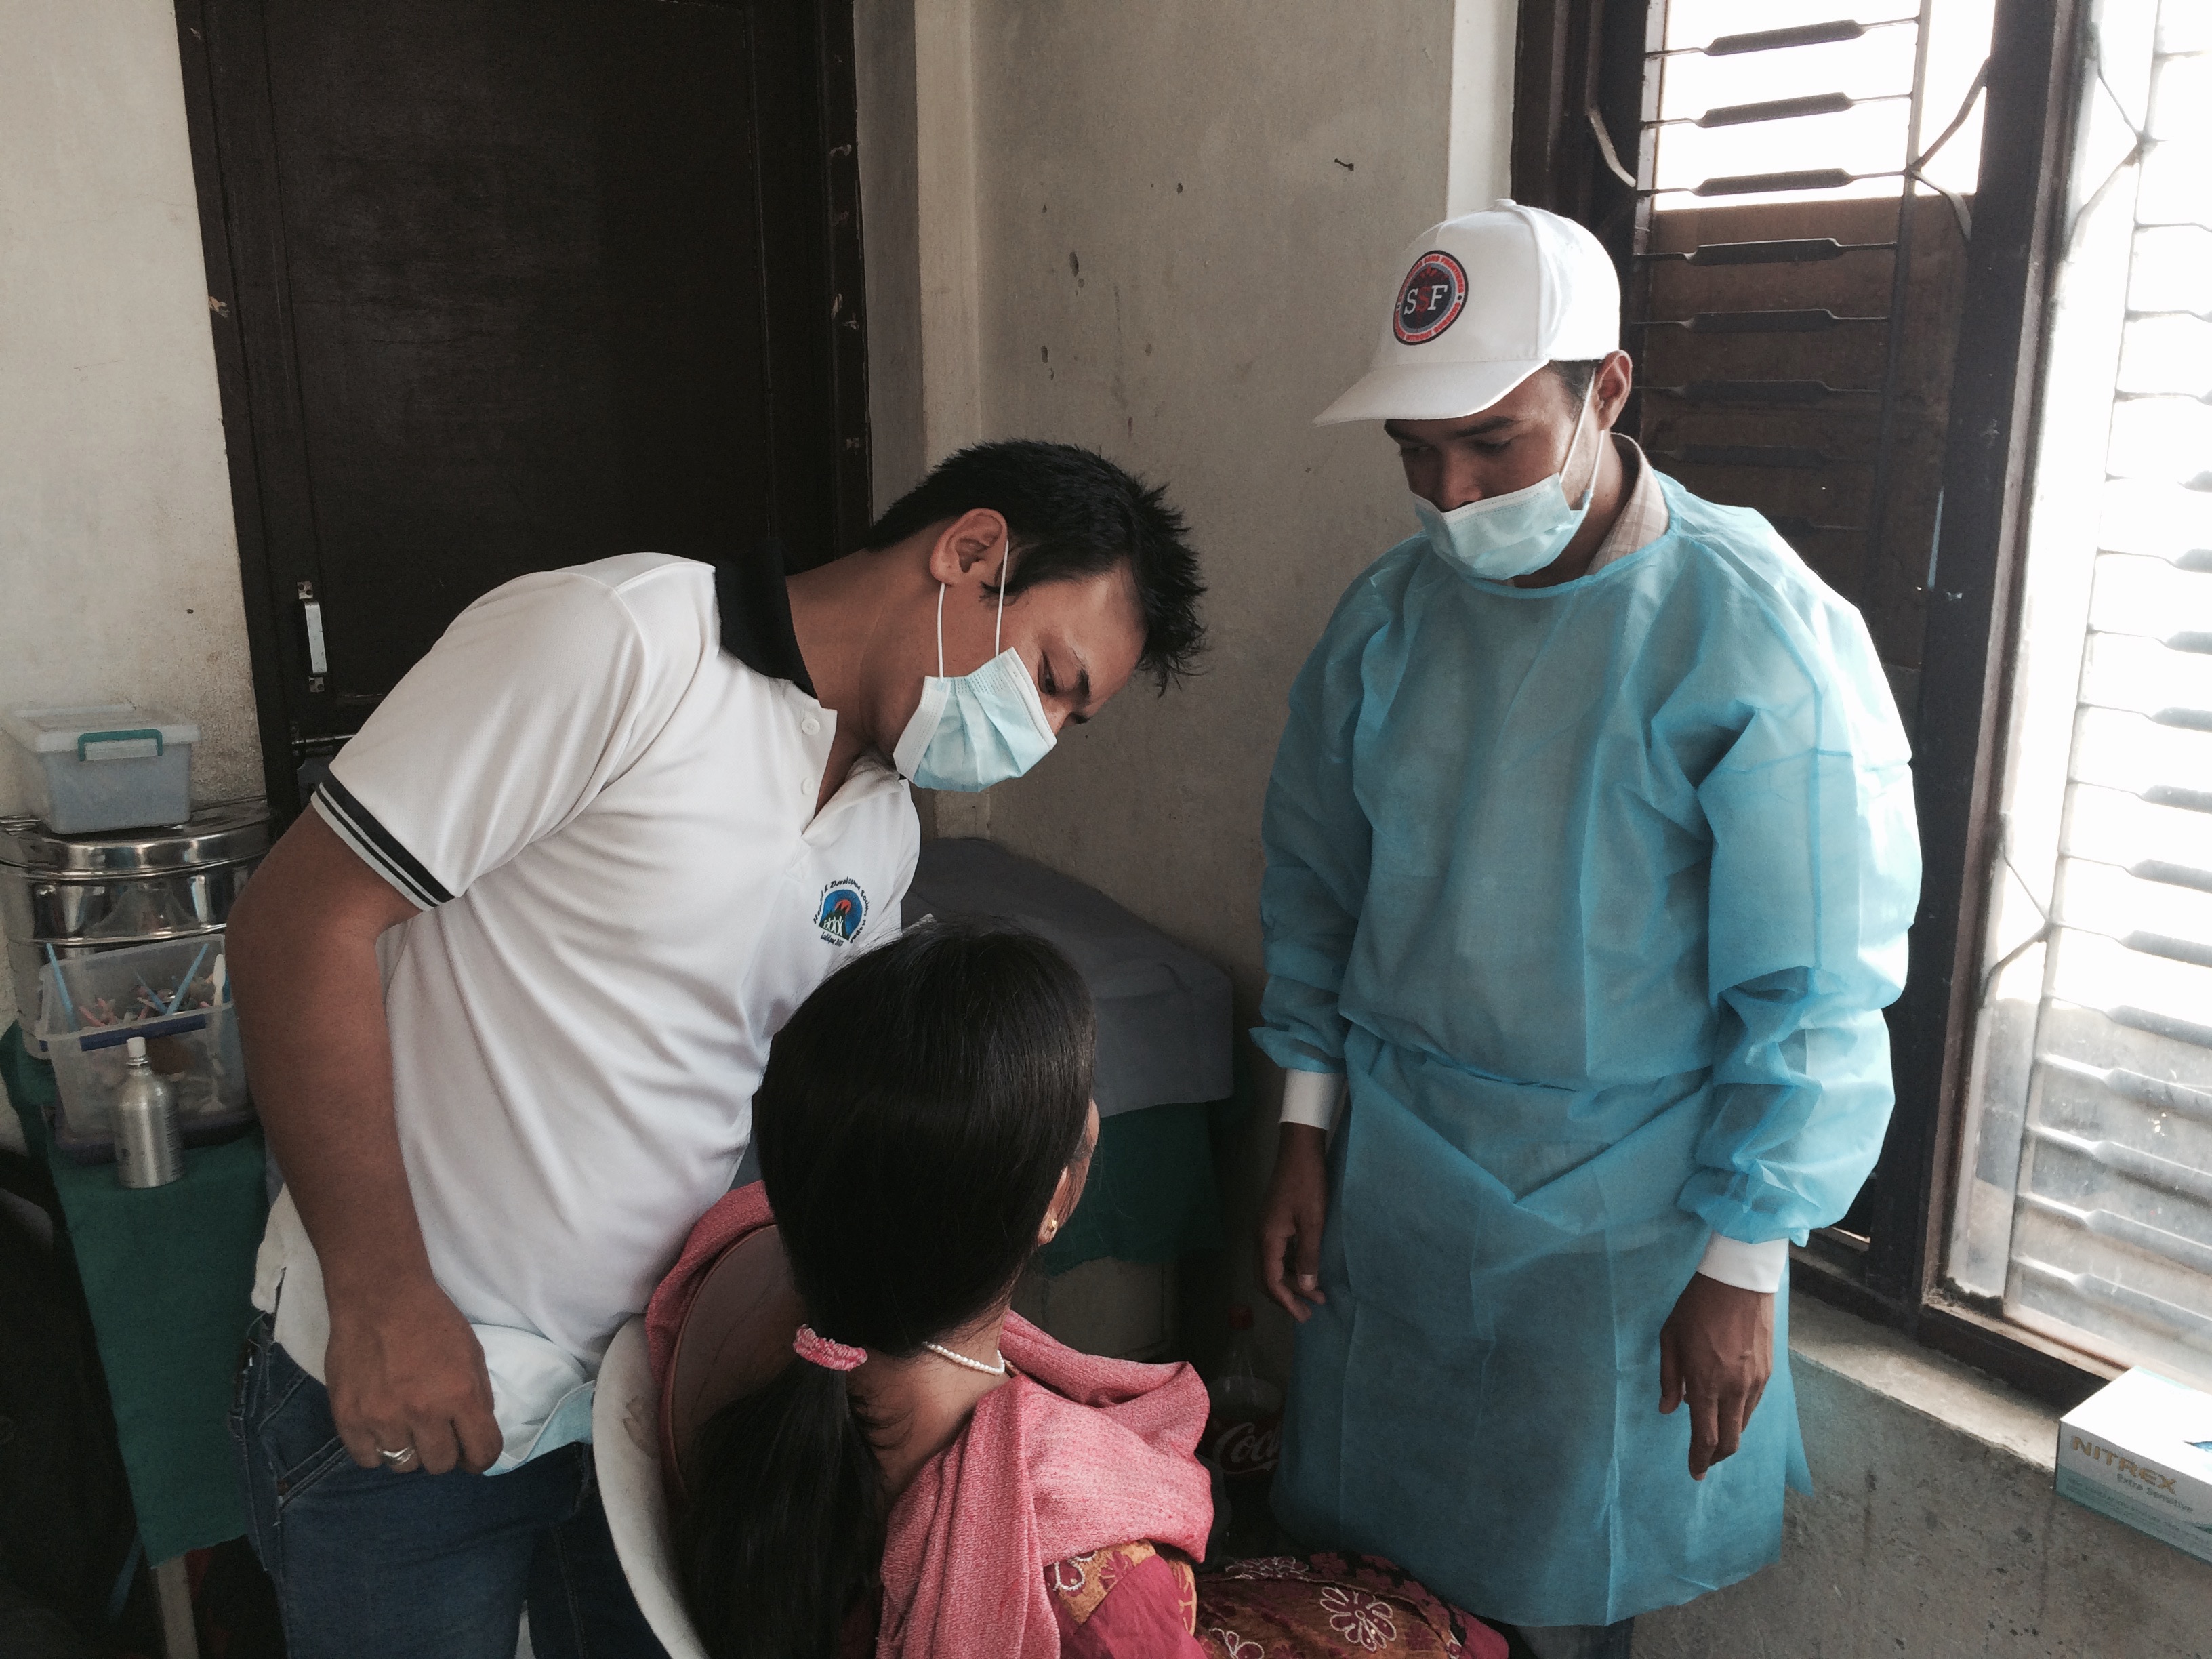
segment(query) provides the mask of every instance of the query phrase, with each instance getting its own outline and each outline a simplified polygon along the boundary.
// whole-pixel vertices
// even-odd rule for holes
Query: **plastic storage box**
[[[187,1145],[206,1144],[234,1134],[252,1118],[234,1005],[217,970],[226,940],[219,932],[51,963],[46,969],[40,1035],[56,1073],[59,1103],[52,1127],[55,1148],[78,1163],[105,1162],[113,1156],[109,1105],[125,1073],[125,1043],[131,1036],[145,1036],[151,1065],[174,1089],[182,1136]]]
[[[16,794],[25,809],[60,835],[88,834],[128,828],[182,823],[191,814],[191,756],[200,733],[198,725],[127,703],[49,708],[18,708],[0,715],[0,730],[7,733]]]

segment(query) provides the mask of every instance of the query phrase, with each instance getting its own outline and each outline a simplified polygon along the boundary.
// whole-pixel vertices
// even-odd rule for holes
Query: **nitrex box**
[[[2139,1368],[2130,1370],[2060,1420],[2056,1479],[2057,1492],[2209,1562],[2212,1560],[2212,1396]]]

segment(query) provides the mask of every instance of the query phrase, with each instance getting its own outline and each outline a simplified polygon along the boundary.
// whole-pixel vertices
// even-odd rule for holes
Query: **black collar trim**
[[[781,540],[764,538],[751,558],[718,557],[713,561],[722,650],[761,674],[791,683],[811,697],[816,692],[793,629],[786,582],[787,555]]]

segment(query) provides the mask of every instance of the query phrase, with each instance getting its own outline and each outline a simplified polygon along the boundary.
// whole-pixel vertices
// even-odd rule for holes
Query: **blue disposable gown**
[[[1905,734],[1864,624],[1754,513],[1705,503],[1662,478],[1672,526],[1660,541],[1574,582],[1536,590],[1468,578],[1410,539],[1353,583],[1297,679],[1266,803],[1264,1049],[1285,1067],[1346,1073],[1350,1103],[1334,1146],[1321,1274],[1328,1301],[1300,1330],[1276,1505],[1294,1534],[1384,1554],[1471,1611],[1522,1625],[1607,1624],[1732,1583],[1777,1557],[1785,1479],[1806,1486],[1778,1297],[1774,1375],[1736,1455],[1691,1480],[1688,1411],[1660,1415],[1659,1331],[1715,1231],[1747,1242],[1795,1238],[1839,1218],[1873,1165],[1893,1100],[1883,1008],[1899,992],[1920,872]]]

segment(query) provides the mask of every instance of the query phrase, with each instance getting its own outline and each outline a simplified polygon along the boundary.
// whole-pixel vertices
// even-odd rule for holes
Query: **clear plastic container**
[[[46,708],[16,708],[0,715],[0,730],[7,733],[15,794],[27,810],[59,835],[88,834],[122,829],[182,823],[191,814],[191,757],[200,733],[198,725],[127,703]]]
[[[56,1073],[59,1103],[52,1127],[55,1148],[77,1163],[106,1162],[114,1155],[110,1103],[127,1076],[126,1043],[131,1036],[145,1037],[151,1066],[173,1090],[179,1127],[186,1146],[224,1139],[249,1123],[252,1116],[234,1005],[218,972],[225,937],[216,932],[51,963],[46,969],[40,1034]]]

